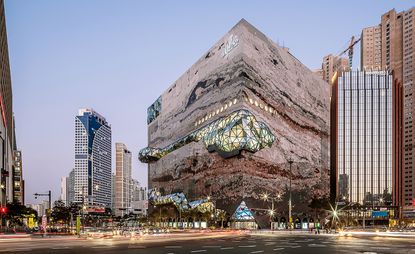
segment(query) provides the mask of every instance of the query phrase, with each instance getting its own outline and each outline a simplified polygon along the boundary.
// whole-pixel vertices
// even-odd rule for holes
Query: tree
[[[6,206],[6,211],[5,218],[9,221],[9,225],[10,227],[19,226],[23,226],[23,219],[32,217],[33,218],[37,218],[37,211],[31,208],[25,206],[19,203],[8,203]]]
[[[217,214],[218,218],[221,222],[221,228],[225,227],[224,226],[224,221],[226,218],[226,211],[219,209],[215,209],[217,210]]]
[[[323,210],[330,210],[330,202],[329,198],[325,197],[320,197],[322,198],[317,197],[313,197],[309,205],[310,208],[314,209],[315,213],[315,216],[318,217],[317,214]]]
[[[51,215],[53,221],[62,223],[66,225],[69,225],[71,218],[71,207],[69,207],[65,206],[64,202],[60,200],[58,200],[54,202],[54,204]]]

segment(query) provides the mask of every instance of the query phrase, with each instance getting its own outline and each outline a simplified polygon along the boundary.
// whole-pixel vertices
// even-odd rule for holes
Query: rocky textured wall
[[[255,153],[243,152],[236,157],[225,159],[214,153],[208,153],[202,142],[189,144],[167,155],[156,162],[149,165],[149,187],[160,187],[165,193],[183,191],[190,199],[210,195],[217,201],[218,207],[226,209],[231,214],[243,198],[249,207],[268,207],[264,202],[257,199],[262,192],[281,194],[284,198],[279,204],[279,213],[286,213],[289,177],[292,181],[294,204],[294,211],[306,211],[308,202],[312,197],[328,195],[329,190],[328,161],[329,105],[329,85],[317,77],[286,50],[277,46],[243,19],[232,29],[162,95],[162,109],[160,115],[149,126],[149,147],[163,147],[186,135],[200,126],[208,123],[237,109],[244,108],[253,113],[259,121],[263,121],[271,130],[277,139],[271,148],[267,148]],[[238,45],[230,50],[227,55],[222,56],[229,40],[235,40],[235,35],[238,40]],[[238,103],[223,108],[236,98]],[[288,160],[294,160],[290,174]]]

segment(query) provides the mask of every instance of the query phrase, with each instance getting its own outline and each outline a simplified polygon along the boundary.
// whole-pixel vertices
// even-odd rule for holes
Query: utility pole
[[[49,189],[48,193],[35,193],[34,195],[36,200],[38,196],[48,196],[49,205],[48,206],[50,211],[51,209],[51,192]]]
[[[291,229],[292,227],[292,191],[291,187],[292,175],[292,165],[293,161],[290,159],[288,162],[290,166],[290,170],[289,183],[289,200],[288,204],[289,214],[289,223]]]

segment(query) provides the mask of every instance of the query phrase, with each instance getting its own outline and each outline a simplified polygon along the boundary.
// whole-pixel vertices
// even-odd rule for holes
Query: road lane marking
[[[191,253],[197,253],[201,252],[205,252],[208,250],[192,250]]]
[[[309,247],[326,247],[326,245],[322,244],[308,244]]]
[[[244,248],[254,248],[257,246],[255,245],[242,245],[244,246],[239,246],[237,247]]]
[[[262,253],[265,251],[261,250],[257,250],[259,251],[254,251],[250,252],[251,254],[258,253]]]
[[[221,250],[225,250],[234,249],[234,247],[222,247]]]
[[[176,246],[165,246],[165,248],[182,248],[182,246],[174,245]]]
[[[271,245],[275,245],[277,243],[275,242],[266,242],[265,245],[267,246]]]
[[[285,248],[274,248],[276,249],[272,249],[275,251],[283,250]]]
[[[138,245],[131,245],[127,247],[130,249],[142,249],[146,248],[146,246]]]
[[[202,246],[202,248],[219,248],[222,246],[208,245],[206,246]]]

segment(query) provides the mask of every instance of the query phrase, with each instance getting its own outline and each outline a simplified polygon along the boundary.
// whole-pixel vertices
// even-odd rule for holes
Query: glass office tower
[[[392,139],[393,135],[392,123],[393,97],[393,77],[388,71],[372,71],[368,72],[352,71],[342,73],[337,79],[337,117],[337,140],[336,144],[337,148],[337,198],[347,201],[364,205],[386,205],[392,203],[393,161],[392,153],[393,149]]]
[[[78,114],[75,118],[75,154],[74,177],[74,202],[100,206],[111,206],[111,127],[108,123],[105,118],[92,109],[80,109]]]

